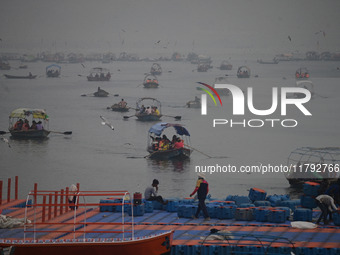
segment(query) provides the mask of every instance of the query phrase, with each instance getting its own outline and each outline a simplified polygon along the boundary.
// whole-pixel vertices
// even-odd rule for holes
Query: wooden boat
[[[107,97],[109,94],[107,91],[103,90],[99,87],[98,86],[98,90],[92,94],[96,97]]]
[[[324,179],[335,180],[340,177],[339,167],[340,161],[340,147],[300,147],[291,152],[287,160],[287,166],[289,171],[285,173],[285,176],[291,186],[300,186],[307,181],[320,182]]]
[[[159,83],[157,78],[155,78],[157,77],[151,74],[147,74],[149,75],[146,75],[143,82],[143,86],[146,88],[157,88],[159,87]]]
[[[150,74],[155,75],[160,75],[162,74],[162,70],[161,66],[157,63],[153,63],[150,70]]]
[[[27,76],[19,76],[4,74],[5,77],[9,79],[34,79],[38,76],[37,75],[33,75],[31,74]]]
[[[122,222],[105,222],[105,220],[94,222],[89,221],[87,213],[91,211],[90,206],[101,206],[101,203],[85,202],[88,197],[104,196],[114,200],[111,204],[122,207],[122,215],[124,215],[124,209],[135,205],[130,201],[126,201],[125,198],[131,195],[126,191],[90,191],[86,192],[80,191],[75,191],[71,194],[68,190],[61,194],[57,191],[41,191],[39,190],[31,191],[27,199],[25,211],[25,222],[27,222],[27,215],[34,210],[31,223],[24,226],[24,238],[17,240],[0,238],[1,254],[22,255],[34,255],[38,254],[59,255],[70,255],[79,254],[83,255],[104,254],[151,255],[170,254],[173,238],[174,231],[170,230],[159,234],[147,236],[136,236],[134,230],[133,209],[132,214],[131,222],[125,222],[125,217],[122,217]],[[63,221],[59,222],[58,217],[49,219],[48,221],[41,219],[36,211],[41,211],[41,206],[46,213],[59,206],[61,210],[70,210],[74,212],[71,217],[72,223]],[[58,230],[62,236],[69,236],[69,239],[61,239],[59,234],[55,239],[46,239],[43,237],[44,233],[48,236],[55,231],[45,226],[62,226]],[[60,202],[56,199],[54,203],[47,204],[43,202],[50,194],[58,194],[60,197]],[[70,202],[64,202],[63,196],[67,201],[70,194],[74,199],[74,204],[70,205]],[[97,236],[104,233],[105,238],[87,238],[88,234]],[[33,205],[27,202],[31,200],[37,201]],[[39,240],[35,237],[39,235]],[[32,235],[33,231],[33,237],[27,237]]]
[[[183,126],[179,124],[163,123],[157,123],[150,128],[148,132],[148,139],[147,143],[148,143],[147,151],[150,153],[148,157],[151,159],[164,160],[172,160],[174,159],[179,160],[188,159],[190,156],[192,151],[189,145],[190,141],[190,135],[187,129],[183,127]],[[175,132],[180,138],[184,143],[184,147],[176,149],[171,148],[166,150],[154,150],[159,146],[154,146],[157,142],[165,129],[170,127],[174,128]],[[157,137],[153,137],[154,134]]]
[[[207,72],[210,66],[209,64],[204,63],[200,63],[199,65],[198,63],[197,72]]]
[[[90,73],[87,77],[87,80],[90,81],[109,81],[111,77],[110,71],[108,69],[99,67],[95,67],[97,68],[93,68]]]
[[[195,100],[188,101],[186,104],[188,108],[200,108],[201,106],[201,102],[199,98],[195,96]]]
[[[214,84],[230,84],[227,78],[228,77],[219,76],[221,77],[216,77],[215,80]],[[221,96],[229,96],[231,93],[229,89],[227,89],[215,88],[216,92]]]
[[[135,115],[139,121],[158,121],[160,120],[162,116],[161,107],[161,103],[158,99],[147,97],[143,97],[145,98],[140,98],[136,103],[136,111]],[[157,111],[154,110],[158,109],[157,110]]]
[[[257,62],[261,64],[278,64],[279,62],[279,60],[275,58],[271,61],[263,61],[262,59],[258,59]]]
[[[0,60],[0,70],[10,70],[11,69],[10,64],[6,61]]]
[[[237,73],[237,77],[240,78],[249,78],[251,73],[249,68],[246,66],[240,66],[238,69]]]
[[[220,70],[232,70],[232,64],[231,64],[227,61],[225,60],[224,62],[223,60],[220,66]]]
[[[46,76],[51,78],[55,78],[60,76],[61,72],[61,66],[60,66],[56,64],[52,64],[46,67]]]
[[[41,109],[19,108],[11,112],[9,119],[9,131],[11,134],[12,138],[23,139],[43,139],[48,136],[50,132],[48,129],[48,116],[45,111]],[[31,123],[35,122],[37,123],[41,122],[42,129],[38,130],[39,129],[34,129],[22,130],[18,124],[22,119],[22,123],[26,120]]]
[[[309,72],[307,69],[308,68],[300,68],[296,70],[295,74],[295,78],[298,79],[308,79],[310,77]]]
[[[109,109],[113,110],[111,111],[122,112],[128,112],[129,110],[129,108],[127,107],[120,107],[119,104],[113,104]]]

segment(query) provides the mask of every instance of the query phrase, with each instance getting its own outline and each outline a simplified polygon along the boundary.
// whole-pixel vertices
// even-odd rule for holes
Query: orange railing
[[[38,190],[36,183],[34,186],[34,190],[29,193],[26,200],[25,215],[25,222],[27,222],[28,216],[30,214],[32,220],[30,224],[26,223],[24,227],[24,240],[26,240],[26,233],[33,233],[33,240],[36,240],[36,233],[65,233],[65,235],[73,233],[73,240],[75,240],[78,233],[82,233],[85,242],[87,232],[88,233],[122,233],[124,238],[125,233],[131,233],[131,238],[134,239],[134,229],[132,201],[127,202],[126,197],[131,195],[128,191],[79,191],[79,183],[77,192],[70,192],[68,188],[59,191],[51,190]],[[104,206],[122,206],[122,223],[94,222],[87,222],[87,213],[103,204],[99,202],[87,201],[85,200],[90,197],[93,200],[99,197],[119,201],[119,202],[105,203]],[[87,226],[94,226],[92,225],[122,226],[121,230],[87,230]],[[132,217],[131,222],[127,223],[125,221],[124,205],[130,204],[132,212]],[[62,218],[57,217],[69,212],[69,211],[73,211],[73,216],[66,222],[62,222]],[[39,226],[59,225],[61,227],[57,230],[51,230],[37,227]],[[75,203],[70,203],[68,199],[69,195],[75,198]],[[129,226],[129,230],[125,230],[125,225]]]

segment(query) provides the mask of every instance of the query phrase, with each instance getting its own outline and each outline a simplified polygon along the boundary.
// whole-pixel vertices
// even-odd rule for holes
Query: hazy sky
[[[110,50],[136,51],[140,49],[158,49],[162,51],[184,50],[188,52],[192,50],[201,51],[209,49],[243,48],[252,49],[268,49],[278,52],[298,50],[302,51],[316,50],[318,40],[320,50],[340,51],[340,0],[334,0],[91,0],[1,0],[0,17],[0,50],[10,49],[44,50],[48,49],[62,51],[77,49]]]

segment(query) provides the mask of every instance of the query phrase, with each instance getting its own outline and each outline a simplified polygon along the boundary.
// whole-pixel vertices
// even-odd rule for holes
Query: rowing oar
[[[181,120],[181,116],[174,116],[164,115],[163,113],[163,116],[175,118],[177,120]]]
[[[57,131],[49,131],[52,133],[62,134],[67,135],[71,135],[72,133],[72,131],[59,132]]]
[[[210,158],[214,158],[210,156],[192,147],[186,144],[184,145],[204,155]]]
[[[0,135],[6,134],[11,132],[1,131],[0,130]]]
[[[95,95],[92,93],[88,93],[90,94],[83,94],[80,96],[84,97],[92,95]]]
[[[128,116],[123,116],[124,119],[127,119],[131,117],[135,116],[135,113],[134,115]]]

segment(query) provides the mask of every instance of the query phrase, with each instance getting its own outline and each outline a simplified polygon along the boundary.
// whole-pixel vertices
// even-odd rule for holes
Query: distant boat
[[[262,59],[258,59],[257,62],[261,64],[278,64],[279,62],[279,60],[275,58],[271,61],[263,61]]]
[[[28,76],[19,76],[4,74],[5,77],[9,79],[34,79],[38,76],[36,75],[29,74]]]
[[[161,66],[157,63],[155,63],[151,66],[150,73],[150,74],[155,75],[160,75],[162,74],[162,70]]]
[[[201,100],[197,97],[195,95],[195,99],[187,102],[186,104],[188,108],[200,108],[201,106]]]
[[[0,70],[10,70],[11,69],[10,64],[6,61],[4,61],[0,60]]]
[[[98,90],[92,94],[96,97],[107,97],[109,94],[107,91],[103,90],[99,87],[98,86]]]
[[[112,111],[121,112],[128,112],[129,110],[129,108],[127,107],[122,107],[118,105],[120,104],[114,104],[110,107],[108,108],[112,110]]]
[[[206,63],[202,63],[198,64],[197,68],[197,72],[207,72],[210,67],[210,65]]]
[[[46,67],[46,76],[51,78],[55,78],[60,76],[61,72],[61,66],[60,66],[56,64],[52,64]]]
[[[97,67],[92,69],[89,75],[87,76],[87,80],[90,81],[109,81],[111,77],[110,71],[108,69],[99,67]]]
[[[157,88],[159,87],[159,83],[157,78],[155,78],[157,77],[151,74],[147,74],[149,75],[146,75],[144,79],[143,84],[145,88]]]
[[[296,70],[295,74],[295,78],[298,79],[308,79],[310,77],[309,70],[308,72],[307,68],[300,68]]]
[[[220,70],[232,70],[232,64],[225,60],[223,61],[222,62],[220,66]]]
[[[216,92],[221,96],[229,96],[231,93],[229,89],[223,88],[215,88]],[[216,77],[215,80],[214,84],[229,84],[229,82],[227,78],[228,77],[221,76],[220,77]]]
[[[238,69],[237,73],[237,77],[240,78],[249,78],[251,73],[249,67],[245,66],[240,66]]]

